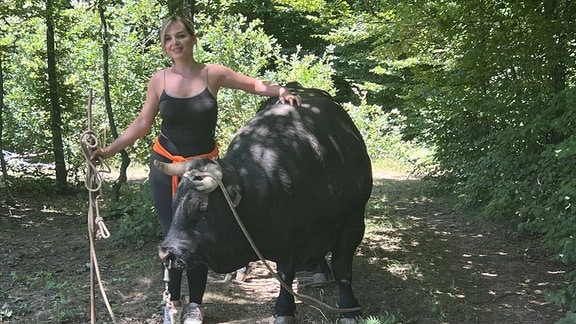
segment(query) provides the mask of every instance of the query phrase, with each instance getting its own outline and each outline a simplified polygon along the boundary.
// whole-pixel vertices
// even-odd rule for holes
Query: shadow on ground
[[[531,242],[459,213],[433,195],[427,184],[420,180],[383,175],[376,180],[366,219],[367,230],[354,263],[354,288],[366,316],[394,318],[400,323],[553,323],[563,316],[563,311],[545,301],[544,292],[563,284],[564,268],[531,251]],[[71,200],[83,199],[77,195],[73,197],[47,197],[40,199],[20,193],[18,207],[0,207],[0,306],[0,323],[88,323],[90,302],[89,255],[84,204],[70,204]],[[160,266],[156,256],[156,240],[139,247],[121,248],[105,240],[96,242],[105,287],[119,323],[160,323],[163,284]],[[224,282],[224,275],[211,273],[205,300],[206,323],[268,323],[278,286],[259,261],[254,263],[249,282],[241,285]],[[297,317],[300,323],[332,323],[338,314],[299,303]],[[337,293],[334,283],[318,288],[301,288],[297,290],[332,305],[336,305]],[[99,293],[96,294],[98,323],[111,323]],[[108,223],[113,236],[115,220]]]

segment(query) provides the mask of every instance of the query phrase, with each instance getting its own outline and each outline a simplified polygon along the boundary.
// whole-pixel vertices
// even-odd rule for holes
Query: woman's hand
[[[287,102],[291,104],[290,105],[294,106],[301,105],[301,98],[299,95],[295,95],[291,93],[288,89],[284,89],[286,90],[279,96],[279,100],[282,104]]]
[[[112,154],[105,148],[97,147],[92,153],[90,157],[91,160],[94,161],[98,159],[98,158],[105,159],[109,158]]]

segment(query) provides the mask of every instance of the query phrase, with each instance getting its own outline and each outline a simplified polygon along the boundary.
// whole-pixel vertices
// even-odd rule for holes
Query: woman
[[[151,155],[150,178],[152,193],[164,237],[168,233],[173,213],[171,207],[173,190],[171,177],[162,174],[152,164],[155,159],[166,162],[195,157],[218,157],[218,148],[214,138],[217,119],[217,94],[221,87],[236,89],[263,96],[278,96],[282,103],[300,104],[300,98],[294,95],[287,89],[277,84],[242,75],[222,65],[198,63],[194,58],[193,51],[197,39],[192,22],[183,16],[172,16],[167,19],[161,30],[161,40],[164,53],[172,59],[173,65],[166,69],[156,72],[149,81],[146,98],[140,113],[123,134],[106,147],[95,150],[91,157],[109,158],[149,132],[158,113],[162,117],[161,132],[156,139]],[[186,272],[190,293],[189,303],[181,316],[184,324],[202,323],[201,304],[206,285],[208,270],[206,266],[199,266]],[[174,306],[180,307],[182,270],[170,269],[169,291]],[[171,323],[168,306],[164,313],[164,323]]]

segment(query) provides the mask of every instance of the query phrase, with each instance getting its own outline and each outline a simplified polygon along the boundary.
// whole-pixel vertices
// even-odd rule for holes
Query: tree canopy
[[[283,83],[296,80],[305,85],[324,88],[343,102],[367,139],[373,159],[394,155],[402,158],[406,145],[420,145],[433,151],[433,160],[426,170],[457,197],[463,206],[476,208],[486,217],[503,223],[520,233],[536,234],[556,258],[568,264],[576,263],[576,214],[571,204],[576,194],[575,80],[576,30],[576,3],[568,0],[520,1],[462,0],[357,1],[325,0],[303,1],[270,0],[170,1],[53,1],[5,0],[0,5],[0,109],[0,148],[21,154],[34,154],[57,166],[57,178],[65,183],[76,175],[83,162],[76,142],[86,124],[87,90],[94,89],[94,127],[105,143],[112,139],[104,96],[102,43],[108,44],[109,103],[120,132],[134,118],[143,102],[146,84],[153,72],[170,64],[160,51],[158,32],[164,16],[185,8],[193,13],[200,38],[197,53],[199,60],[227,65],[242,73]],[[224,91],[219,99],[221,107],[219,136],[225,144],[241,123],[251,116],[261,99],[236,91]],[[152,133],[128,150],[132,159],[143,164],[149,154]],[[576,312],[575,283],[551,298]],[[5,187],[7,171],[0,182]],[[107,29],[103,34],[103,12]],[[576,273],[567,276],[574,283]]]

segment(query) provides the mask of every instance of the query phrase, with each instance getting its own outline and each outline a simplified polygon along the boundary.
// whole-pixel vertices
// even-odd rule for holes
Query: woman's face
[[[174,60],[181,58],[188,58],[192,57],[193,53],[193,47],[196,41],[196,35],[190,35],[182,22],[176,21],[167,27],[164,36],[164,42],[163,46],[164,52]]]

